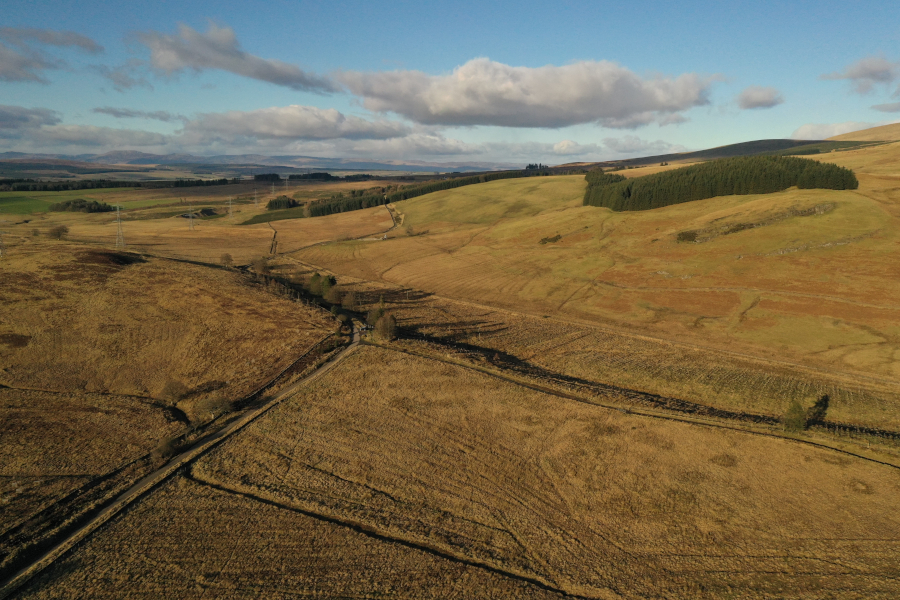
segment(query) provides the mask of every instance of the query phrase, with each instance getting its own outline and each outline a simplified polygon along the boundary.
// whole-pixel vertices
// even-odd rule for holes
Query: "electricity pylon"
[[[117,223],[117,236],[115,246],[116,249],[124,250],[126,247],[123,231],[120,213],[120,205],[117,205],[116,209]]]

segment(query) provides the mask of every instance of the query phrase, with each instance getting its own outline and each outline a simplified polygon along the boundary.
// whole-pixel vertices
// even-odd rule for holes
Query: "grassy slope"
[[[898,479],[890,468],[789,441],[639,417],[542,394],[444,363],[365,346],[312,387],[305,388],[198,461],[188,471],[136,505],[29,584],[22,597],[107,597],[202,593],[216,597],[268,593],[346,597],[378,590],[397,598],[468,597],[551,597],[547,593],[508,576],[523,576],[562,591],[591,598],[671,597],[675,598],[774,597],[790,588],[792,598],[852,597],[887,598],[897,594]]]
[[[0,420],[0,535],[81,484],[151,452],[163,438],[185,432],[184,414],[195,423],[210,419],[210,408],[222,400],[237,400],[271,378],[332,328],[332,321],[293,302],[269,294],[236,273],[152,259],[127,266],[108,261],[102,250],[39,239],[12,245],[0,264]],[[177,402],[175,411],[168,408],[174,401],[161,393],[169,380],[179,381],[194,393]],[[0,540],[1,564],[17,541]]]
[[[554,177],[531,181],[504,181],[444,192],[397,204],[408,225],[429,235],[394,239],[385,243],[355,242],[309,249],[300,254],[311,262],[343,272],[536,313],[555,313],[624,326],[675,339],[894,378],[900,377],[900,282],[899,230],[896,192],[882,191],[880,199],[872,198],[873,175],[862,169],[860,191],[792,190],[773,195],[717,198],[638,213],[613,213],[605,209],[580,206],[584,183],[581,177]],[[675,242],[679,231],[772,220],[771,224],[692,245]],[[894,179],[891,162],[900,151],[900,144],[842,153],[843,162],[885,161],[880,178]],[[790,208],[808,208],[828,204],[834,207],[822,215],[782,218]],[[538,245],[539,239],[559,233],[564,238],[556,244]]]
[[[868,129],[840,135],[829,138],[832,141],[895,141],[900,140],[900,123],[887,125]]]

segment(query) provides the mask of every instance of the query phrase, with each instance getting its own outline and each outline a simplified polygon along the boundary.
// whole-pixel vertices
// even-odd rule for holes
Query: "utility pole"
[[[4,231],[0,231],[0,259],[1,257],[2,259],[5,254],[5,245],[3,241],[3,234],[7,233],[9,233]]]
[[[271,192],[274,197],[275,191],[275,183],[273,179],[272,183],[272,187]]]
[[[194,230],[193,216],[193,206],[191,202],[189,205],[189,230],[192,231]]]
[[[258,199],[258,191],[255,187],[254,192],[254,203],[256,208],[258,208],[259,204]]]
[[[233,197],[229,196],[228,201],[228,211],[229,219],[233,219],[232,204],[232,198]]]
[[[123,250],[126,248],[121,220],[120,205],[116,205],[116,210],[117,234],[115,248]]]

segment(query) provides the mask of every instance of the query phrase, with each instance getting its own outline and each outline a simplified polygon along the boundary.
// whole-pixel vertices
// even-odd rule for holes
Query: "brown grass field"
[[[584,182],[579,176],[503,181],[442,192],[397,204],[407,228],[428,234],[408,236],[399,231],[387,243],[353,242],[308,248],[295,255],[304,261],[344,274],[535,315],[552,315],[712,349],[780,359],[829,371],[880,378],[896,384],[900,375],[900,279],[898,203],[890,162],[900,155],[900,143],[840,154],[842,161],[882,161],[882,175],[860,168],[860,191],[790,190],[778,194],[716,198],[637,213],[619,213],[580,205]],[[681,243],[675,238],[680,231],[700,231],[698,243]],[[562,235],[558,243],[539,244],[540,238]]]
[[[796,190],[766,195],[720,197],[643,212],[621,213],[582,205],[583,175],[503,180],[431,194],[392,205],[325,217],[240,225],[263,211],[247,186],[104,192],[101,201],[122,203],[127,253],[113,251],[115,215],[58,213],[0,214],[6,248],[0,274],[0,580],[87,515],[167,459],[159,450],[174,436],[215,430],[230,402],[260,387],[336,326],[326,312],[292,300],[244,269],[219,267],[224,252],[242,266],[266,257],[273,276],[298,284],[316,271],[336,275],[339,291],[357,294],[357,317],[382,303],[402,328],[401,339],[379,346],[363,343],[342,362],[147,493],[26,584],[16,597],[669,598],[894,598],[900,596],[900,444],[890,432],[900,432],[900,142],[810,157],[853,168],[861,184],[856,191]],[[789,434],[779,422],[793,400],[807,407],[828,395],[827,426]],[[304,202],[376,183],[297,185],[290,193]],[[855,134],[854,140],[889,140],[895,126]],[[190,230],[182,214],[191,207],[213,209]],[[60,223],[69,226],[68,241],[50,241],[44,234]],[[630,177],[679,166],[623,170]],[[847,435],[856,426],[888,432]],[[693,413],[675,402],[714,411]],[[696,242],[677,241],[688,230]]]
[[[547,595],[525,582],[586,598],[823,598],[888,598],[897,596],[900,478],[896,469],[790,441],[625,414],[536,392],[460,367],[365,345],[323,380],[265,415],[193,466],[186,479],[173,481],[33,582],[22,597],[72,597],[77,589],[94,597],[113,597],[124,587],[135,596],[202,593],[206,597],[245,596],[263,588],[282,595],[345,596],[360,588],[362,596],[456,597],[453,579],[464,576],[480,597]],[[403,588],[421,577],[423,590]]]
[[[725,409],[780,417],[793,399],[808,407],[825,393],[831,398],[827,417],[834,421],[876,428],[900,430],[900,388],[892,381],[813,369],[780,361],[730,353],[714,353],[701,346],[660,340],[557,318],[534,317],[515,312],[433,295],[411,293],[410,300],[403,290],[395,287],[354,281],[346,277],[341,289],[356,290],[359,299],[373,306],[384,296],[386,309],[396,316],[401,326],[439,342],[471,349],[504,352],[530,365],[547,371],[546,377],[557,375],[677,398]]]
[[[40,529],[40,523],[26,524],[30,519],[88,483],[99,480],[131,464],[135,469],[163,440],[205,422],[276,375],[294,359],[334,328],[332,320],[295,302],[273,295],[238,272],[197,266],[38,238],[18,246],[0,262],[0,466],[0,527],[1,569],[35,535],[14,532],[15,528]],[[165,392],[170,381],[183,386],[177,396]],[[135,475],[131,466],[124,475]]]
[[[836,136],[827,139],[837,141],[896,141],[900,140],[900,124],[896,123],[895,124],[887,125]]]

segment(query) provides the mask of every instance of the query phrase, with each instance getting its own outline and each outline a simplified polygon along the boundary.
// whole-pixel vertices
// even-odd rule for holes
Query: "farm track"
[[[643,416],[737,431],[774,438],[789,440],[838,452],[879,464],[900,469],[900,462],[887,462],[820,441],[816,441],[759,429],[752,426],[772,427],[781,424],[780,419],[772,416],[719,409],[682,400],[581,379],[552,372],[492,349],[479,348],[468,344],[458,344],[403,330],[408,337],[423,340],[470,356],[479,355],[484,358],[491,353],[495,356],[484,361],[496,370],[440,358],[430,354],[387,346],[380,347],[476,371],[525,388],[582,403]],[[900,432],[858,426],[825,420],[810,425],[837,433],[842,432],[847,435],[866,435],[889,439],[893,441],[900,440]],[[618,396],[627,400],[620,404],[605,403],[583,396],[535,383],[530,383],[503,373],[508,370],[519,376],[586,391],[592,396],[606,394]],[[748,424],[742,428],[738,423]]]
[[[235,416],[220,428],[205,435],[192,443],[188,449],[181,452],[166,463],[127,488],[96,513],[90,508],[73,518],[76,529],[65,532],[63,539],[56,538],[53,545],[35,560],[22,567],[8,579],[0,583],[0,600],[11,597],[16,590],[38,573],[66,554],[98,529],[182,468],[195,460],[293,394],[297,389],[318,379],[331,370],[355,349],[359,342],[359,334],[355,329],[351,343],[314,372],[283,390],[278,395],[266,402],[260,402],[262,394],[294,369],[319,346],[333,335],[330,334],[309,348],[278,374],[255,391],[237,402],[236,406],[245,408],[243,414]],[[98,483],[90,482],[81,487],[90,490],[131,466],[149,458],[148,454],[99,478]],[[51,544],[43,544],[38,548],[31,548],[28,556],[33,556],[46,549]],[[57,503],[42,512],[48,517],[47,511],[60,510],[61,504]]]
[[[651,286],[629,286],[608,281],[597,280],[585,285],[593,285],[613,287],[620,290],[641,292],[645,291],[668,292],[723,292],[746,293],[765,294],[775,296],[784,296],[820,300],[882,310],[900,310],[900,305],[878,305],[835,296],[769,289],[736,287],[690,287],[678,288]]]
[[[256,495],[240,491],[198,478],[188,473],[187,477],[196,483],[223,492],[266,504],[280,509],[295,512],[325,522],[347,528],[380,541],[399,545],[428,553],[453,562],[482,569],[507,578],[530,584],[544,590],[556,593],[563,597],[589,600],[588,597],[569,593],[551,584],[536,578],[498,568],[489,564],[452,554],[436,546],[423,544],[384,534],[362,522],[345,520],[284,504]]]

